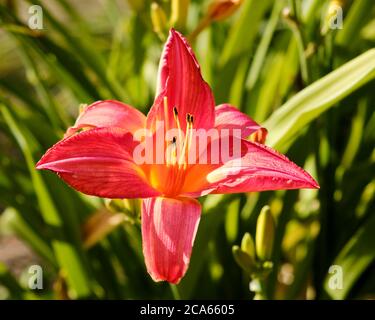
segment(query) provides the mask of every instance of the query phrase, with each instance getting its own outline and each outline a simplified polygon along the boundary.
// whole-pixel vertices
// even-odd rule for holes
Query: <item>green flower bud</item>
[[[124,209],[124,204],[122,199],[105,199],[104,202],[105,206],[109,211],[114,212],[122,212]]]
[[[186,23],[190,1],[191,0],[171,0],[171,24],[179,30],[181,31],[184,30]]]
[[[245,233],[242,239],[241,244],[241,250],[246,253],[255,261],[255,247],[253,239],[250,233]]]
[[[105,201],[105,205],[108,210],[115,213],[122,212],[120,213],[125,213],[125,215],[131,219],[134,219],[139,217],[140,216],[141,206],[141,200],[139,199],[106,199]]]
[[[126,199],[122,200],[124,204],[124,206],[129,216],[136,218],[140,217],[141,211],[141,205],[142,201],[143,200],[135,198],[137,199]]]
[[[165,38],[165,33],[168,28],[168,24],[166,15],[164,11],[161,6],[158,3],[154,2],[151,5],[151,20],[153,27],[153,31],[158,35],[160,39],[164,40]]]
[[[232,247],[232,252],[235,260],[240,267],[245,271],[251,274],[254,270],[255,266],[255,262],[253,258],[251,257],[245,252],[240,249],[240,247],[235,245],[235,246]]]
[[[262,209],[257,221],[256,234],[256,251],[258,258],[262,261],[266,261],[271,258],[273,246],[275,230],[275,224],[274,219],[271,213],[269,206],[264,206]]]

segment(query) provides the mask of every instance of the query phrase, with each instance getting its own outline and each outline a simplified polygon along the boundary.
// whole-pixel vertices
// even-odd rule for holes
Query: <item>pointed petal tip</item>
[[[320,186],[315,179],[310,176],[311,182],[310,181],[311,185],[311,188],[314,189],[320,189]]]
[[[307,189],[320,189],[319,185],[312,177],[309,173],[290,160],[284,155],[269,147],[259,143],[246,140],[242,140],[243,144],[246,149],[246,154],[242,157],[240,163],[236,160],[230,161],[208,173],[207,178],[208,184],[200,191],[200,195],[209,193],[230,193],[253,192],[276,190]]]
[[[35,165],[35,169],[39,170],[43,170],[44,169],[43,164],[39,164],[39,162]]]
[[[42,157],[36,165],[36,170],[46,169],[54,172],[71,187],[85,194],[107,198],[146,198],[159,195],[160,193],[150,186],[144,175],[142,170],[133,162],[132,154],[133,148],[133,139],[130,133],[120,128],[98,128],[83,132],[60,141],[49,149]]]
[[[35,168],[38,170],[42,170],[47,168],[45,166],[46,164],[44,162],[44,158],[45,154],[44,154],[39,161],[35,164]]]

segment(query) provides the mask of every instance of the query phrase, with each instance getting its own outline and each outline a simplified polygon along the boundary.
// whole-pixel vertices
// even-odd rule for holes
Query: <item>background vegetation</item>
[[[273,268],[263,284],[263,295],[273,299],[323,299],[374,298],[375,288],[375,183],[374,179],[375,167],[375,81],[375,8],[373,0],[322,1],[318,0],[244,0],[237,10],[222,16],[213,16],[209,6],[213,1],[178,1],[189,6],[178,11],[168,0],[152,2],[148,0],[42,1],[0,1],[0,215],[0,236],[14,234],[31,248],[44,271],[44,290],[28,290],[26,269],[17,274],[0,255],[0,299],[167,298],[254,298],[249,289],[250,275],[238,266],[232,254],[232,246],[239,245],[245,232],[255,235],[257,217],[264,205],[269,205],[276,222],[275,238],[272,255]],[[67,127],[73,123],[81,104],[88,104],[100,99],[119,99],[147,112],[153,101],[158,61],[168,28],[172,25],[190,37],[205,78],[212,86],[217,104],[229,101],[269,129],[267,144],[285,153],[314,176],[321,186],[321,190],[311,190],[253,193],[230,196],[209,196],[203,199],[204,209],[189,269],[181,283],[172,291],[168,284],[152,282],[145,269],[141,247],[140,229],[132,208],[121,202],[106,204],[104,200],[79,194],[68,187],[54,174],[36,171],[33,167],[45,150],[61,138]],[[29,7],[38,3],[43,9],[43,30],[32,30],[28,27]],[[335,291],[328,286],[330,265],[343,267],[343,288]],[[342,5],[344,17],[342,29],[329,29],[333,5]]]

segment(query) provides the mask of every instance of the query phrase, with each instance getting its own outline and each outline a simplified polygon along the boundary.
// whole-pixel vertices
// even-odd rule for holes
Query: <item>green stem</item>
[[[301,70],[301,74],[304,85],[309,85],[311,77],[310,76],[310,70],[307,58],[305,52],[307,46],[307,42],[304,36],[301,26],[301,21],[299,20],[298,8],[295,1],[291,1],[291,15],[287,19],[288,24],[292,31],[297,43]]]
[[[181,300],[181,298],[180,294],[176,285],[172,284],[170,284],[170,286],[173,298],[175,299],[173,300]]]
[[[249,289],[255,293],[253,300],[268,300],[268,297],[266,291],[266,285],[265,281],[267,281],[263,278],[253,278],[253,279],[250,284],[250,286],[253,288]]]
[[[300,28],[298,27],[297,26],[294,30],[294,34],[296,39],[299,51],[299,55],[300,61],[302,80],[303,79],[305,85],[309,84],[310,80],[310,76],[308,64],[305,52],[306,45]]]

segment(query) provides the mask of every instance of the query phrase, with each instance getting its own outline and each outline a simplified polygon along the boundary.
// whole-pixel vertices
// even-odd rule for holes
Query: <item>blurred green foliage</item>
[[[243,0],[241,6],[229,17],[207,20],[208,6],[215,0],[199,1],[138,0],[74,1],[63,0],[41,1],[0,1],[0,197],[0,232],[16,234],[40,257],[44,271],[45,290],[31,292],[0,258],[0,287],[8,299],[68,298],[73,299],[96,298],[171,298],[177,292],[183,298],[253,298],[249,288],[249,275],[237,266],[232,254],[232,246],[240,243],[246,231],[254,236],[258,214],[264,205],[269,205],[277,223],[271,261],[274,266],[264,285],[266,297],[276,299],[336,299],[374,297],[375,291],[375,180],[375,90],[375,8],[373,0],[275,0]],[[229,101],[269,129],[267,144],[283,152],[314,175],[321,186],[320,190],[285,191],[206,197],[203,201],[204,209],[188,273],[173,291],[166,283],[154,283],[147,274],[143,261],[139,223],[131,217],[122,219],[114,229],[102,227],[100,241],[90,246],[85,245],[83,227],[86,221],[106,208],[103,200],[77,193],[68,187],[54,174],[36,171],[33,167],[45,150],[61,138],[67,127],[72,124],[82,103],[88,104],[100,99],[117,99],[133,105],[146,112],[153,102],[158,62],[167,31],[172,25],[189,36],[205,77],[213,89],[217,104]],[[33,30],[28,27],[30,5],[40,5],[43,10],[43,30]],[[343,268],[343,289],[332,289],[329,285],[331,264]],[[343,27],[331,29],[330,20],[338,5],[343,7]],[[110,205],[111,211],[122,210]]]

